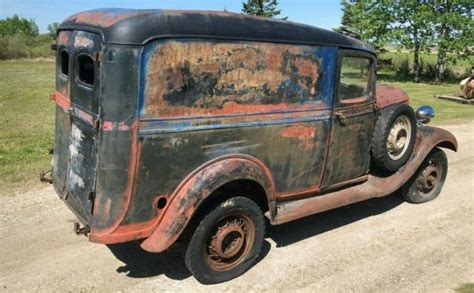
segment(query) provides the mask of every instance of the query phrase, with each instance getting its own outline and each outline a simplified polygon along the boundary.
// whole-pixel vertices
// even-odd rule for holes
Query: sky
[[[225,9],[231,12],[240,12],[242,4],[242,0],[190,0],[186,1],[182,0],[84,0],[52,0],[48,1],[34,0],[0,0],[0,19],[12,16],[16,14],[21,17],[35,20],[41,33],[47,32],[47,25],[54,22],[60,22],[69,16],[78,12],[88,10],[100,8],[122,8],[145,9],[155,8],[168,9],[188,9],[211,10],[221,10]],[[339,26],[342,13],[339,0],[280,0],[279,8],[282,10],[282,16],[287,16],[289,20],[297,22],[316,26],[328,29],[331,29]]]

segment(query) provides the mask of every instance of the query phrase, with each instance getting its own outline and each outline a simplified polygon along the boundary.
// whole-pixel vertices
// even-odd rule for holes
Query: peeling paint
[[[67,184],[68,184],[70,190],[74,189],[77,186],[84,188],[84,182],[83,178],[79,175],[84,156],[80,153],[81,143],[84,137],[82,131],[74,123],[71,125],[70,138],[69,153],[70,161],[70,165],[68,175],[68,180]]]
[[[149,61],[146,88],[146,115],[164,117],[211,114],[229,114],[239,112],[250,112],[282,110],[317,101],[316,92],[319,76],[320,62],[314,55],[317,48],[313,47],[276,44],[253,43],[189,42],[169,41],[161,45]]]
[[[307,150],[311,150],[314,146],[313,142],[315,141],[316,132],[316,128],[314,126],[306,125],[292,125],[294,126],[289,126],[284,128],[280,131],[281,135],[286,138],[296,138],[301,141],[304,145],[304,149]]]
[[[74,46],[77,47],[92,47],[94,43],[93,40],[92,40],[89,38],[81,36],[76,36],[74,40]]]

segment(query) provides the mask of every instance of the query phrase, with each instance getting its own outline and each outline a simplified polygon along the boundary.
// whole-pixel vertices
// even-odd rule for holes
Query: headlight
[[[433,107],[426,105],[422,105],[424,106],[420,106],[416,111],[416,117],[418,122],[424,124],[425,124],[429,123],[431,119],[435,117],[435,111]]]

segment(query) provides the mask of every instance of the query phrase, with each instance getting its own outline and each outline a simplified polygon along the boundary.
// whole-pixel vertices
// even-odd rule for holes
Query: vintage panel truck
[[[274,225],[371,198],[385,196],[401,189],[406,200],[416,203],[432,200],[439,194],[447,173],[447,158],[440,148],[457,149],[456,138],[445,130],[424,125],[433,115],[433,108],[423,106],[415,113],[408,104],[408,96],[401,90],[388,86],[376,86],[376,53],[365,43],[334,32],[290,22],[222,12],[155,10],[102,9],[78,13],[61,23],[54,48],[57,57],[56,90],[52,97],[56,104],[56,125],[51,180],[58,195],[77,216],[76,233],[87,235],[91,241],[105,244],[138,241],[145,251],[160,253],[179,240],[186,244],[184,255],[186,265],[201,283],[218,283],[239,276],[254,264],[261,250],[265,228],[264,216]]]

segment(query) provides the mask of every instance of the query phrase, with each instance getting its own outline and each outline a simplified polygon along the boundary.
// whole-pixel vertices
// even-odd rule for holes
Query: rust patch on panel
[[[388,85],[377,85],[376,90],[376,108],[380,109],[384,108],[393,104],[402,103],[409,103],[409,97],[404,91],[397,87]]]
[[[296,138],[302,142],[305,150],[311,150],[314,146],[314,140],[316,133],[316,129],[314,126],[304,125],[293,125],[282,129],[280,133],[283,137],[290,138]]]
[[[278,45],[274,44],[193,42],[180,42],[172,41],[162,45],[151,58],[148,65],[145,114],[149,116],[157,116],[164,117],[213,114],[226,114],[242,112],[253,112],[279,110],[283,110],[293,107],[301,107],[304,102],[315,101],[319,70],[319,60],[314,56],[315,48],[300,46]]]
[[[60,31],[57,37],[57,41],[56,39],[57,44],[64,45],[70,44],[69,43],[70,41],[71,31]]]
[[[94,45],[94,41],[91,39],[87,37],[80,36],[76,36],[74,39],[74,46],[77,47],[91,47]]]
[[[79,23],[89,25],[97,26],[105,28],[105,27],[109,27],[121,21],[137,15],[144,14],[143,12],[137,11],[131,11],[127,13],[110,13],[98,11],[90,11],[86,12],[82,12],[71,16],[64,21],[66,23],[70,22],[75,23]]]

